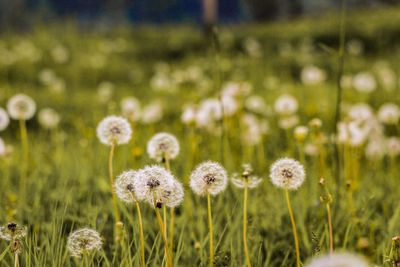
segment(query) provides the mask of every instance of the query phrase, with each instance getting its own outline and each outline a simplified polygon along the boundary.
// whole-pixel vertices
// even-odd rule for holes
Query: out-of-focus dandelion
[[[33,99],[26,95],[22,94],[18,94],[10,98],[7,104],[7,109],[9,114],[12,119],[19,120],[20,131],[22,148],[23,154],[23,164],[21,172],[20,189],[20,200],[21,205],[25,203],[26,180],[28,168],[29,155],[28,136],[26,126],[26,120],[31,119],[34,115],[36,111],[36,105]]]
[[[300,162],[305,163],[304,150],[304,143],[307,137],[309,131],[308,127],[304,126],[297,126],[294,130],[294,136],[296,140],[299,154]]]
[[[276,112],[276,113],[287,116],[296,113],[298,108],[298,103],[296,99],[293,96],[286,94],[282,95],[275,101],[274,107]]]
[[[372,108],[367,104],[363,103],[359,103],[350,107],[348,114],[351,120],[362,123],[366,122],[374,118],[374,114]]]
[[[395,125],[399,122],[400,116],[400,109],[397,104],[391,103],[386,103],[380,107],[378,113],[378,119],[383,123],[390,125]]]
[[[91,253],[96,251],[100,251],[103,244],[103,241],[100,235],[97,231],[88,228],[84,228],[75,231],[69,235],[67,242],[67,247],[72,256],[79,258],[83,255],[85,256]]]
[[[349,54],[352,55],[357,56],[362,54],[364,50],[364,45],[362,41],[358,39],[351,39],[347,42],[346,47],[346,48]]]
[[[322,82],[326,79],[326,72],[323,70],[315,66],[309,65],[311,66],[306,66],[302,69],[301,76],[301,81],[306,85],[313,85],[318,84]]]
[[[53,129],[57,127],[60,121],[60,116],[54,109],[50,108],[43,108],[45,109],[41,109],[38,114],[38,120],[41,126],[47,129]]]
[[[0,136],[0,156],[1,156],[5,155],[6,151],[6,146],[2,138]]]
[[[141,115],[141,111],[140,104],[139,100],[134,97],[130,96],[132,97],[127,97],[123,99],[122,99],[120,104],[122,113],[124,117],[125,117],[132,122],[135,122],[139,120]]]
[[[271,112],[271,108],[267,105],[262,97],[256,95],[252,95],[247,98],[244,104],[246,110],[250,111],[250,112],[265,116],[270,114]]]
[[[155,100],[143,108],[141,115],[141,121],[145,124],[153,124],[161,120],[163,116],[163,106],[161,102],[157,100]]]
[[[109,158],[109,175],[112,194],[117,229],[116,238],[117,241],[122,241],[120,236],[122,224],[120,220],[117,202],[115,193],[113,177],[113,159],[115,147],[120,144],[124,144],[128,143],[131,138],[132,134],[132,130],[129,123],[125,118],[114,116],[108,116],[102,120],[99,124],[97,128],[97,135],[99,139],[102,143],[106,145],[111,146]]]
[[[137,209],[140,229],[141,247],[141,252],[142,266],[144,267],[145,265],[144,239],[142,217],[140,207],[136,193],[135,186],[135,181],[137,178],[137,172],[132,170],[124,172],[118,176],[116,180],[114,185],[116,193],[120,200],[127,203],[135,203]]]
[[[67,62],[69,59],[69,52],[65,47],[61,45],[56,45],[51,51],[51,55],[54,61],[55,62],[59,64],[63,64]]]
[[[186,124],[192,124],[194,123],[196,119],[196,115],[197,111],[196,107],[192,105],[185,105],[184,108],[183,112],[181,116],[181,121]]]
[[[7,113],[4,109],[0,107],[0,131],[2,131],[6,129],[8,127],[9,123],[9,118]]]
[[[97,96],[100,102],[105,103],[110,100],[113,94],[115,86],[114,85],[114,84],[108,81],[104,81],[100,83],[97,90]]]
[[[287,202],[290,216],[292,223],[295,242],[297,261],[297,267],[300,267],[300,254],[297,233],[295,222],[292,210],[288,191],[298,189],[304,181],[305,177],[305,172],[304,168],[298,161],[288,158],[278,159],[271,167],[270,176],[273,184],[280,188],[285,189]]]
[[[201,163],[192,173],[190,177],[190,185],[193,191],[197,194],[201,196],[207,195],[208,210],[209,228],[210,259],[210,266],[213,266],[214,251],[213,253],[213,230],[212,225],[211,202],[211,195],[216,195],[226,189],[227,183],[227,174],[224,168],[220,164],[215,162],[207,161],[208,162]]]
[[[290,116],[285,116],[280,119],[278,123],[280,128],[287,130],[292,128],[296,126],[299,122],[299,117],[296,115],[292,115]]]
[[[14,255],[14,267],[19,267],[19,263],[18,254],[20,254],[22,250],[22,240],[26,235],[27,231],[26,227],[16,223],[12,222],[11,222],[0,227],[0,239],[3,239],[10,242],[11,246],[11,251]]]
[[[369,93],[375,90],[376,88],[376,81],[375,79],[370,73],[366,72],[360,72],[353,77],[353,86],[355,89],[356,90],[360,92]]]
[[[308,263],[304,266],[309,267],[368,267],[369,265],[364,259],[359,256],[347,253],[332,253],[334,254],[329,254],[320,256],[313,259]]]
[[[247,204],[248,192],[248,188],[254,188],[263,181],[262,180],[262,179],[257,176],[253,175],[253,170],[250,164],[243,164],[243,171],[241,174],[235,173],[231,179],[232,183],[237,187],[242,188],[244,188],[244,210],[243,217],[243,239],[246,257],[247,266],[251,266],[250,258],[248,249],[247,240]]]

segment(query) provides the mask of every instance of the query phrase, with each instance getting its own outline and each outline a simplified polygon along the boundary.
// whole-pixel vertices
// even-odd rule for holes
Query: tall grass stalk
[[[300,255],[298,237],[295,222],[291,206],[288,189],[285,189],[286,194],[286,198],[289,211],[290,217],[292,224],[293,231],[295,243],[296,255],[296,259],[297,265],[295,266],[299,267],[301,266],[300,263]]]
[[[154,202],[154,207],[157,218],[157,219],[162,236],[164,243],[165,250],[167,258],[167,266],[172,267],[173,265],[172,258],[168,247],[168,243],[166,234],[164,226],[163,221],[160,214],[158,210],[157,204],[158,203]]]

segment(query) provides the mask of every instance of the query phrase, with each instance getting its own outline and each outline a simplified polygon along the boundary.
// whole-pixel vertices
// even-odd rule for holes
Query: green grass
[[[182,27],[178,29],[145,27],[92,31],[80,30],[68,23],[51,27],[42,26],[25,33],[4,32],[0,40],[11,51],[23,40],[30,40],[41,53],[41,59],[35,62],[23,58],[8,66],[0,64],[0,106],[5,107],[7,100],[16,93],[23,92],[35,99],[39,108],[53,107],[62,117],[60,127],[53,131],[42,130],[35,118],[27,122],[30,154],[27,183],[27,204],[19,210],[19,179],[22,166],[18,122],[13,121],[7,130],[0,133],[1,138],[15,149],[10,157],[0,159],[0,223],[14,220],[29,227],[21,256],[22,266],[80,266],[82,262],[71,258],[66,248],[66,240],[70,232],[81,227],[89,227],[98,230],[104,238],[104,248],[89,261],[95,266],[123,266],[124,259],[129,258],[129,266],[140,266],[140,239],[136,208],[120,202],[119,207],[125,227],[128,255],[123,255],[113,244],[113,210],[108,174],[108,148],[99,142],[95,133],[98,122],[105,116],[119,113],[119,101],[125,96],[134,95],[145,105],[155,98],[163,100],[164,118],[154,125],[136,124],[134,132],[134,142],[117,147],[114,162],[115,176],[129,169],[138,169],[154,162],[146,155],[146,144],[153,134],[164,130],[173,134],[180,140],[181,152],[177,159],[171,161],[172,172],[181,181],[185,181],[185,202],[176,210],[174,266],[208,266],[208,252],[207,199],[194,196],[187,183],[189,175],[196,165],[205,160],[221,161],[221,138],[199,128],[193,132],[197,142],[193,151],[191,129],[179,122],[183,105],[188,102],[198,103],[201,99],[217,96],[219,90],[215,86],[215,56],[210,41],[204,40],[200,30]],[[220,56],[221,80],[249,81],[253,87],[253,94],[261,95],[270,106],[281,93],[292,93],[299,101],[300,124],[307,124],[314,116],[323,119],[323,133],[329,136],[332,132],[334,113],[336,59],[317,46],[319,42],[337,48],[339,20],[337,15],[317,18],[304,18],[294,22],[224,28],[220,32],[222,47]],[[248,243],[253,266],[294,266],[296,259],[291,224],[283,190],[274,187],[268,177],[270,163],[283,156],[298,158],[291,131],[288,136],[277,126],[277,115],[268,116],[271,130],[262,140],[264,155],[259,147],[251,148],[240,142],[236,116],[225,121],[224,165],[231,176],[243,162],[251,162],[257,174],[266,180],[257,188],[249,191],[248,210]],[[372,163],[362,156],[360,160],[359,187],[353,192],[354,206],[358,221],[358,232],[352,216],[342,176],[340,199],[333,198],[334,250],[346,250],[363,254],[377,266],[391,266],[384,261],[389,253],[392,237],[400,234],[399,217],[398,171],[393,178],[389,158]],[[346,55],[344,74],[352,74],[365,70],[375,73],[374,63],[384,60],[397,74],[397,83],[394,91],[384,91],[379,83],[377,91],[367,95],[344,89],[343,102],[348,103],[367,102],[375,109],[388,100],[400,104],[399,83],[400,51],[395,42],[400,31],[399,7],[390,9],[372,10],[350,14],[348,22],[349,38],[357,38],[365,42],[365,54],[361,56]],[[319,202],[318,159],[307,156],[305,165],[307,176],[306,181],[298,191],[290,193],[299,236],[301,257],[304,262],[313,255],[329,251],[329,235],[325,205]],[[243,191],[229,184],[227,190],[212,199],[215,255],[215,266],[246,266],[242,238]],[[180,84],[173,93],[153,91],[149,86],[155,62],[168,62],[172,71],[183,71],[195,65],[203,71],[202,79]],[[153,208],[141,203],[144,229],[147,266],[161,266],[165,252]],[[304,86],[299,79],[301,68],[311,62],[327,71],[327,82],[316,86]],[[55,94],[39,82],[38,73],[45,68],[51,68],[66,84],[65,93]],[[96,88],[101,81],[110,81],[116,86],[112,98],[105,104],[96,99]],[[248,57],[241,42],[248,37],[259,39],[264,53],[260,58]],[[325,180],[334,197],[336,191],[333,166],[333,147],[327,144],[327,167]],[[60,43],[70,51],[70,60],[64,64],[57,64],[50,58],[50,49]],[[314,38],[315,49],[310,52],[299,52],[303,37]],[[99,54],[105,59],[105,66],[97,68],[87,66],[92,57]],[[277,53],[283,42],[290,42],[294,51],[284,55]],[[13,266],[13,255],[8,251],[0,262],[0,266]],[[280,83],[274,87],[264,87],[266,77],[276,77]],[[7,241],[0,241],[0,259],[9,247]],[[110,51],[103,48],[111,45],[125,49]],[[193,219],[188,216],[188,200],[192,205]],[[203,81],[209,83],[207,89],[201,89]]]

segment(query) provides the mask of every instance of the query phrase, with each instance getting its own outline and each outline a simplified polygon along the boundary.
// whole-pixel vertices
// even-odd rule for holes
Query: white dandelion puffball
[[[362,72],[357,74],[353,77],[353,86],[357,91],[362,92],[369,93],[375,90],[376,88],[376,81],[375,79],[370,73],[366,72]]]
[[[348,253],[334,253],[332,254],[328,254],[316,257],[317,258],[312,259],[309,263],[304,266],[308,267],[369,267],[369,265],[364,259],[359,256]]]
[[[232,178],[231,179],[232,182],[236,187],[241,188],[246,188],[244,187],[250,188],[254,188],[258,186],[262,181],[262,179],[257,176],[253,175],[253,170],[250,164],[243,164],[242,169],[243,167],[243,169],[242,173],[234,173]]]
[[[19,240],[25,237],[27,230],[26,226],[21,225],[13,222],[11,222],[0,227],[0,239],[3,239],[8,241]]]
[[[271,167],[270,172],[270,176],[272,183],[278,187],[290,190],[296,190],[304,182],[305,178],[305,171],[303,166],[297,161],[293,159],[289,158],[283,158],[276,161]]]
[[[110,146],[116,144],[124,144],[128,143],[131,138],[132,134],[131,127],[129,123],[125,118],[114,116],[108,116],[102,120],[99,124],[97,128],[97,135],[100,141],[104,144]]]
[[[201,163],[192,173],[190,177],[190,185],[192,189],[196,194],[201,195],[211,194],[212,195],[216,195],[225,189],[227,185],[227,175],[226,171],[220,164],[215,162],[207,161],[208,162]]]
[[[150,158],[154,159],[159,162],[160,162],[166,159],[166,157],[169,159],[174,159],[179,153],[180,148],[179,143],[177,139],[174,135],[167,133],[162,132],[157,134],[153,136],[147,144],[147,153],[149,154]]]
[[[54,110],[50,108],[43,108],[45,109],[41,109],[38,114],[38,120],[41,126],[48,129],[52,129],[56,128],[60,121],[60,117],[58,113]]]
[[[141,115],[140,103],[139,100],[134,97],[127,97],[123,99],[122,99],[120,104],[122,113],[124,117],[128,118],[131,121],[136,121],[140,119]]]
[[[8,127],[9,123],[9,118],[7,113],[4,109],[0,107],[0,131],[2,131],[6,129]]]
[[[360,122],[365,122],[375,117],[371,107],[367,104],[363,103],[359,103],[350,107],[350,109],[348,113],[349,116],[352,120]]]
[[[162,119],[163,115],[163,109],[162,102],[156,100],[149,104],[142,110],[141,117],[141,121],[145,124],[153,124],[160,121]]]
[[[185,105],[184,108],[183,112],[181,116],[181,121],[186,124],[191,124],[195,122],[196,118],[196,114],[197,112],[196,107],[195,107],[192,105]]]
[[[289,115],[291,116],[286,116],[281,118],[278,123],[279,127],[283,129],[290,129],[297,125],[298,124],[300,119],[299,118],[297,115]]]
[[[154,207],[155,203],[159,208],[159,205],[164,204],[169,207],[174,207],[178,205],[183,201],[184,193],[182,185],[177,181],[171,173],[161,166],[154,165],[152,166],[147,166],[141,170],[137,171],[137,177],[135,180],[135,186],[136,194],[139,200],[144,200]]]
[[[383,105],[382,105],[379,110],[378,113],[378,120],[386,124],[393,124],[393,125],[397,124],[400,118],[400,108],[395,104],[391,103],[387,103]]]
[[[36,105],[33,99],[26,95],[22,94],[18,94],[10,98],[10,99],[7,104],[7,109],[10,116],[12,118],[16,120],[27,120],[31,119],[34,115],[36,111]]]
[[[296,139],[300,141],[304,141],[305,140],[307,136],[309,131],[308,127],[304,126],[297,126],[294,130],[294,135]]]
[[[95,251],[99,251],[101,248],[103,243],[102,239],[100,235],[97,231],[87,228],[83,228],[76,231],[69,235],[67,242],[67,246],[72,256],[77,257],[81,257],[85,253]]]
[[[292,96],[287,94],[283,94],[285,95],[281,95],[275,102],[274,107],[276,112],[281,115],[290,115],[296,112],[298,108],[298,103],[296,99]]]
[[[387,142],[387,150],[389,154],[391,157],[395,157],[399,155],[400,155],[400,138],[396,137],[392,137],[388,138],[386,142]]]
[[[6,146],[4,142],[0,136],[0,154],[1,156],[6,154]]]
[[[135,192],[135,179],[137,179],[137,172],[132,170],[124,172],[122,174],[118,176],[114,184],[114,186],[116,194],[119,198],[121,200],[127,203],[133,203],[137,201],[138,199]]]
[[[255,95],[251,96],[249,96],[246,100],[244,104],[245,108],[250,111],[257,114],[266,115],[270,114],[271,111],[269,106],[267,106],[267,105],[262,97]]]
[[[201,102],[196,116],[196,122],[197,126],[201,127],[205,127],[209,126],[214,122],[220,120],[222,117],[222,109],[220,101],[218,99],[214,99],[210,98],[205,100]]]
[[[301,74],[301,81],[306,85],[314,85],[323,82],[326,78],[326,72],[323,70],[315,66],[306,66],[302,69]]]

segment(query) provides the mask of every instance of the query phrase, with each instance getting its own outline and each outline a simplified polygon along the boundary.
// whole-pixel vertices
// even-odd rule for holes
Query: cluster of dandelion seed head
[[[127,203],[132,203],[138,201],[138,199],[135,192],[135,182],[137,174],[137,172],[132,170],[128,171],[126,171],[122,173],[122,174],[118,176],[114,184],[114,186],[116,194],[119,198],[121,200]]]
[[[242,167],[243,171],[240,173],[234,173],[231,179],[232,183],[237,187],[239,188],[243,188],[247,187],[250,188],[254,188],[258,186],[262,181],[262,179],[255,175],[253,170],[250,164],[243,164]]]
[[[367,72],[360,72],[353,77],[353,85],[354,89],[360,92],[369,93],[375,90],[377,85],[376,86],[376,81],[373,75]]]
[[[350,107],[348,114],[351,120],[362,123],[374,118],[375,116],[372,109],[368,104],[363,103],[359,103]]]
[[[97,135],[100,141],[104,144],[110,146],[116,144],[124,144],[128,143],[131,138],[132,134],[131,127],[129,123],[125,118],[114,116],[108,116],[102,120],[99,124],[97,128]]]
[[[41,109],[38,114],[38,120],[41,126],[48,129],[52,129],[56,128],[60,121],[60,116],[54,109],[50,108],[43,108],[45,109]]]
[[[93,251],[99,251],[101,248],[103,243],[102,239],[100,235],[97,231],[87,228],[83,228],[75,231],[69,235],[67,242],[67,246],[72,256],[76,257],[80,257],[86,253],[90,253]]]
[[[6,129],[8,127],[9,123],[9,118],[7,113],[4,109],[0,107],[0,131],[2,131]]]
[[[270,176],[272,183],[278,187],[291,190],[296,190],[304,182],[305,176],[305,171],[302,165],[297,161],[293,159],[289,158],[283,158],[274,162],[274,163],[271,167],[270,172]]]
[[[123,99],[122,100],[120,104],[122,113],[124,117],[131,121],[136,121],[140,119],[141,117],[141,113],[140,102],[134,97],[127,97]]]
[[[378,113],[378,117],[379,121],[384,122],[382,123],[394,125],[398,123],[400,118],[400,108],[395,104],[391,103],[387,103],[383,105],[382,105],[379,110]]]
[[[315,66],[309,65],[310,66],[306,66],[302,69],[301,76],[301,81],[306,85],[314,85],[323,82],[326,78],[326,72],[323,70]]]
[[[148,202],[151,206],[157,205],[164,204],[169,207],[174,207],[179,205],[183,201],[184,195],[183,187],[175,178],[171,173],[164,168],[157,165],[147,166],[141,170],[137,171],[135,179],[135,186],[136,194],[139,200],[144,200]]]
[[[160,162],[167,157],[169,159],[174,159],[179,153],[180,148],[179,143],[177,139],[174,135],[167,133],[162,132],[155,135],[151,138],[147,145],[147,153],[149,154],[150,158],[154,159],[159,162]]]
[[[27,120],[31,119],[34,115],[36,111],[36,105],[33,99],[28,96],[24,94],[18,94],[9,99],[9,100],[7,104],[7,109],[10,116],[12,118],[16,120]]]
[[[369,267],[369,265],[364,259],[359,256],[348,253],[334,253],[332,254],[328,254],[316,257],[317,258],[312,259],[309,263],[304,266],[308,267]]]
[[[0,239],[3,239],[8,241],[19,240],[20,240],[25,237],[27,230],[28,229],[24,226],[16,223],[11,222],[0,227]]]
[[[297,111],[298,107],[298,103],[296,99],[293,96],[286,94],[282,95],[275,101],[274,107],[276,112],[281,115],[291,115],[295,113]]]
[[[227,175],[226,171],[220,164],[215,162],[208,161],[200,164],[196,168],[192,173],[190,177],[190,185],[192,189],[196,194],[201,195],[211,194],[212,195],[216,195],[225,189],[227,185]]]

